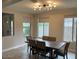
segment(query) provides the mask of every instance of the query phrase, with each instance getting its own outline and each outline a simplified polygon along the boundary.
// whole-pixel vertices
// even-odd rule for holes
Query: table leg
[[[50,59],[52,59],[52,50],[51,48],[50,55]]]
[[[55,58],[54,53],[54,51],[56,50],[52,49],[50,51],[50,59],[54,59]]]

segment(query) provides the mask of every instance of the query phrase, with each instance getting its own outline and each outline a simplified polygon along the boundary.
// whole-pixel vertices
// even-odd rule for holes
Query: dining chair
[[[32,36],[26,36],[26,40],[29,41],[27,40],[32,39]]]
[[[44,40],[48,40],[49,39],[48,36],[43,36],[42,39]]]
[[[36,41],[34,40],[29,40],[30,52],[31,55],[31,51],[33,55],[36,50]]]
[[[26,41],[29,42],[30,38],[31,39],[33,38],[30,36],[26,36]],[[27,45],[27,53],[29,49],[30,47],[28,42]]]
[[[43,36],[42,39],[45,40],[52,41],[56,41],[56,37],[48,36]]]
[[[68,54],[68,50],[70,43],[71,42],[67,42],[65,45],[63,50],[59,49],[55,50],[56,57],[58,57],[58,55],[63,56],[63,59],[65,59],[65,55],[67,59],[68,59],[68,55],[66,54]]]
[[[56,41],[56,37],[53,37],[49,36],[49,41]]]
[[[45,42],[37,41],[37,46],[38,56],[41,55],[47,57],[46,54],[50,53],[50,49],[49,49],[45,46]]]
[[[31,39],[33,40],[29,40],[30,51],[30,55],[28,56],[31,56],[31,54],[35,56],[35,59],[36,59],[36,54],[38,54],[37,49],[37,48],[36,44],[37,46],[36,42],[38,41]]]

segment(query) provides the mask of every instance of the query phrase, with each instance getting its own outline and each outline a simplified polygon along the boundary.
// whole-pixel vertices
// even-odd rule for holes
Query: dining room
[[[77,1],[75,0],[43,0],[11,0],[2,0],[2,32],[2,59],[55,59],[53,58],[60,59],[76,59],[77,49],[76,45],[77,43]],[[47,53],[49,54],[46,54]]]

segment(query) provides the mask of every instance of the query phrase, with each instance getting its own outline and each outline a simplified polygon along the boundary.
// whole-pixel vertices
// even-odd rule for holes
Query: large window
[[[25,36],[30,36],[30,23],[23,23],[23,32]]]
[[[72,17],[70,18],[64,18],[64,41],[68,41],[71,42],[76,41],[77,31],[77,18],[76,17]]]
[[[45,22],[41,23],[38,23],[38,37],[47,36],[49,35],[49,23]]]

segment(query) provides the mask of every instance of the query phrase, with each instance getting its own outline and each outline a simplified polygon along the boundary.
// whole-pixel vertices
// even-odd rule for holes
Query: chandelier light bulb
[[[35,6],[33,7],[34,11],[38,9],[37,8],[39,7]]]
[[[37,8],[34,8],[34,12],[36,9]]]
[[[56,7],[56,3],[54,1],[53,6],[54,4],[54,9]]]
[[[56,5],[55,1],[53,4]]]
[[[40,3],[36,3],[36,5],[40,5]]]
[[[57,5],[54,5],[54,9],[56,6]]]
[[[50,5],[49,3],[49,7],[52,7],[51,3]]]
[[[50,10],[52,10],[52,7],[50,7]]]
[[[47,1],[47,3],[53,3],[51,1]]]
[[[39,10],[41,10],[41,8],[43,7],[39,6]]]

